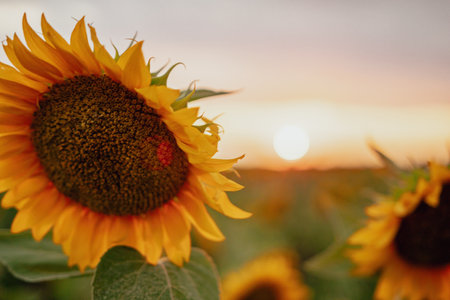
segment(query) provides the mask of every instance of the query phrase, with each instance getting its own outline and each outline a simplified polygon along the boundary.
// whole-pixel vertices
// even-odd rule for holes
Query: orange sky
[[[246,158],[237,165],[243,168],[257,167],[278,169],[377,166],[377,161],[367,147],[367,140],[371,139],[396,160],[404,164],[413,161],[423,162],[430,159],[447,160],[450,135],[450,38],[448,31],[450,20],[446,13],[450,8],[450,3],[440,0],[427,3],[417,0],[394,2],[386,0],[367,2],[363,6],[352,0],[336,1],[240,1],[234,0],[218,2],[203,0],[188,2],[179,0],[135,1],[92,1],[84,0],[67,2],[48,0],[24,1],[0,2],[0,34],[3,38],[16,32],[21,36],[21,17],[25,10],[33,27],[38,29],[40,14],[44,11],[52,25],[67,38],[76,22],[72,19],[85,15],[88,22],[93,23],[101,39],[111,49],[110,40],[123,50],[137,30],[139,39],[145,40],[143,50],[157,68],[168,60],[185,62],[186,69],[178,66],[169,82],[173,88],[184,88],[193,80],[198,80],[198,86],[240,91],[232,95],[198,102],[207,116],[223,115],[219,120],[225,131],[218,156],[229,157],[246,153]],[[310,135],[311,147],[307,155],[297,162],[286,162],[277,157],[272,146],[272,137],[276,130],[285,123],[301,125]],[[5,55],[1,52],[0,60],[5,62]]]

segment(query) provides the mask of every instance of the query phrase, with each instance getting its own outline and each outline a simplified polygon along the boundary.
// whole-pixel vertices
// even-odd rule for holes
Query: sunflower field
[[[150,58],[144,55],[143,42],[133,38],[126,50],[110,53],[93,25],[80,18],[67,39],[51,26],[43,13],[39,30],[33,29],[24,13],[22,20],[23,39],[16,34],[6,38],[2,46],[10,63],[0,62],[0,300],[158,299],[179,300],[350,300],[381,299],[450,300],[450,167],[436,161],[401,168],[372,142],[367,144],[382,168],[332,168],[325,170],[271,170],[263,168],[239,168],[245,154],[227,158],[216,158],[223,130],[220,120],[200,111],[199,106],[213,96],[226,98],[231,92],[197,87],[195,82],[181,90],[168,86],[168,78],[179,63],[154,69]],[[288,140],[299,134],[288,131]],[[288,150],[286,160],[292,159]]]

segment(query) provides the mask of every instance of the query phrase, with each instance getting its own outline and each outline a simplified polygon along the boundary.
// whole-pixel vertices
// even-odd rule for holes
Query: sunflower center
[[[257,286],[252,289],[241,297],[240,296],[239,300],[281,300],[278,292],[276,288],[273,286],[269,284],[263,284],[258,286]]]
[[[422,201],[418,206],[415,211],[403,219],[395,239],[395,244],[397,251],[401,257],[413,264],[431,267],[439,267],[450,263],[450,184],[448,183],[442,186],[439,206],[435,208],[429,206]]]
[[[162,121],[159,115],[151,108],[134,92],[117,82],[106,76],[78,76],[52,86],[41,98],[32,123],[32,141],[41,163],[47,175],[59,191],[71,199],[97,212],[110,215],[138,215],[160,206],[175,196],[188,176],[188,162],[185,153],[179,148],[173,135]]]

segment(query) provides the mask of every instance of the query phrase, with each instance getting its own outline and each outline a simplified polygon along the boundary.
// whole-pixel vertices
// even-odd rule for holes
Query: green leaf
[[[127,247],[115,247],[107,252],[103,257],[96,271],[93,283],[93,292],[94,300],[105,299],[125,299],[129,300],[133,299],[188,300],[210,300],[219,299],[219,288],[217,272],[214,265],[209,257],[203,250],[193,248],[191,255],[190,262],[185,264],[182,268],[176,266],[168,261],[167,258],[162,258],[156,266],[149,265],[142,256],[135,250]]]
[[[170,74],[176,66],[181,65],[185,66],[184,65],[184,64],[180,62],[178,62],[170,67],[166,72],[166,73],[161,76],[157,77],[153,77],[152,76],[151,85],[160,85],[167,86],[167,81],[170,75]],[[156,71],[159,73],[161,70]]]
[[[83,274],[75,267],[69,268],[67,265],[67,256],[62,253],[60,246],[54,244],[49,237],[45,238],[40,242],[36,242],[29,233],[12,234],[5,228],[0,231],[0,262],[16,277],[22,280],[30,282],[35,282],[52,280],[92,274],[92,270],[86,270]]]
[[[233,93],[233,91],[218,91],[206,89],[196,89],[190,99],[190,101],[193,101],[208,97],[223,95]],[[187,95],[193,91],[190,89],[187,90],[182,92],[182,95]]]
[[[305,270],[326,277],[334,278],[338,278],[342,277],[349,276],[352,266],[353,266],[349,259],[346,257],[345,252],[348,248],[348,247],[345,241],[337,241],[324,251],[314,256],[305,262]]]
[[[180,96],[176,101],[172,103],[172,107],[174,110],[178,110],[184,108],[186,108],[188,103],[194,101],[204,98],[209,97],[221,95],[225,95],[233,92],[227,91],[217,91],[205,89],[198,89],[200,90],[194,89],[189,88],[181,92]]]

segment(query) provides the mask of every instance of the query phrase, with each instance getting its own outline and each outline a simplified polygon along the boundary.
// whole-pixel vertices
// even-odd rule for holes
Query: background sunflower
[[[370,219],[365,227],[353,234],[349,239],[349,243],[363,246],[359,249],[349,251],[349,255],[356,265],[355,273],[361,275],[372,274],[381,268],[381,276],[375,292],[375,299],[393,299],[397,297],[409,299],[448,299],[450,295],[450,258],[449,253],[450,241],[449,237],[450,219],[450,168],[430,162],[429,180],[419,176],[414,190],[403,192],[397,200],[393,195],[367,208],[366,212]]]

